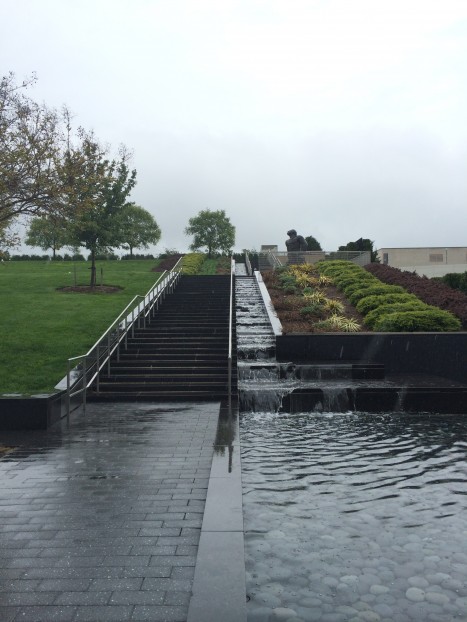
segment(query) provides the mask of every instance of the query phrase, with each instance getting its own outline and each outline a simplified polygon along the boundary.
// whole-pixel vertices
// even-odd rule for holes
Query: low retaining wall
[[[62,391],[57,393],[31,396],[15,395],[11,395],[0,396],[0,430],[33,430],[46,429],[66,415],[66,392]]]
[[[299,334],[276,336],[276,356],[278,361],[309,362],[342,361],[364,361],[384,364],[387,373],[400,374],[423,374],[437,376],[467,384],[467,333],[369,333],[341,334]]]

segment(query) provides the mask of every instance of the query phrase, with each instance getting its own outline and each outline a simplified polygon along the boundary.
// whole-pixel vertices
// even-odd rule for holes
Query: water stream
[[[278,414],[274,413],[244,413],[241,418],[242,474],[244,490],[245,541],[249,622],[284,620],[291,622],[447,622],[467,620],[467,424],[461,416],[343,413]]]
[[[248,604],[248,622],[467,622],[467,423],[462,415],[409,414],[401,412],[377,414],[350,412],[351,394],[360,384],[345,366],[296,366],[275,361],[273,330],[267,326],[265,307],[248,284],[240,290],[237,283],[237,326],[239,391],[242,414],[240,422]],[[281,414],[282,399],[294,389],[322,389],[323,398],[312,413]],[[373,386],[392,388],[391,380],[376,379]],[[404,395],[401,391],[398,404],[403,411]],[[371,387],[372,381],[364,380],[364,386]]]

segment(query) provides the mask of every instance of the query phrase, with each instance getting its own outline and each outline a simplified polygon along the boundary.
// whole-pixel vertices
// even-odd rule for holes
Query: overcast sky
[[[286,230],[293,228],[305,236],[314,235],[325,250],[336,250],[338,246],[362,237],[374,240],[376,247],[467,246],[467,1],[463,0],[4,0],[1,4],[0,73],[14,72],[20,80],[35,70],[39,82],[28,94],[54,108],[66,103],[75,115],[75,123],[94,130],[98,138],[116,148],[122,142],[132,150],[139,180],[131,198],[154,215],[163,233],[155,252],[170,248],[186,251],[191,240],[183,233],[189,219],[203,209],[224,210],[236,229],[236,249],[258,248],[263,244],[276,244],[285,251]]]

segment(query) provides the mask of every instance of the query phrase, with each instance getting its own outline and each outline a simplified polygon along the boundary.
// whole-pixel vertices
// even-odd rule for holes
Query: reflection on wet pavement
[[[86,417],[73,417],[70,429],[64,423],[46,432],[22,433],[2,433],[2,444],[17,447],[0,459],[0,574],[2,586],[0,596],[0,620],[7,620],[174,620],[186,619],[219,414],[219,403],[183,404],[114,404],[89,404]]]

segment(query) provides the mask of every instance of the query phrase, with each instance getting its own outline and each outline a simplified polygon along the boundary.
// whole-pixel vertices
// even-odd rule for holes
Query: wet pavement
[[[0,433],[0,445],[13,446],[13,450],[0,456],[0,621],[135,621],[140,620],[184,622],[187,618],[219,416],[219,403],[180,404],[116,403],[88,404],[86,416],[72,416],[70,428],[64,421],[48,431]]]

